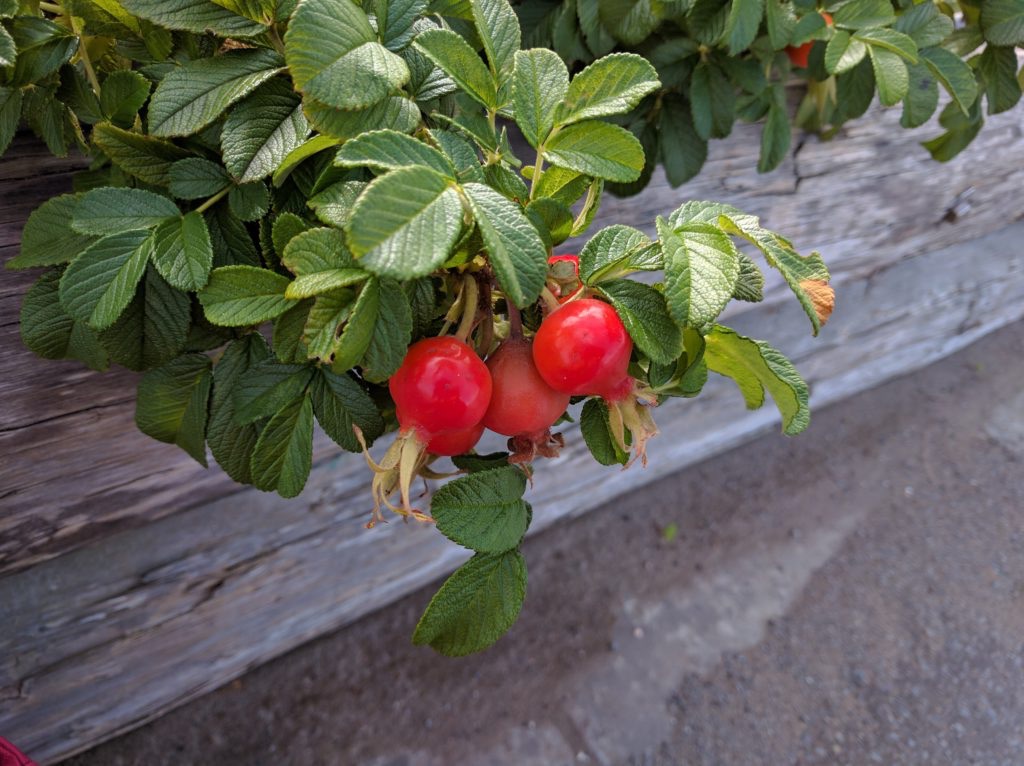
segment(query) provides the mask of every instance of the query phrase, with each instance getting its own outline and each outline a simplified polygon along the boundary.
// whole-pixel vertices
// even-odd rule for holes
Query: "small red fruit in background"
[[[496,433],[508,436],[527,435],[545,431],[551,427],[565,411],[569,404],[570,395],[555,390],[544,381],[536,367],[530,342],[521,338],[510,338],[488,359],[486,364],[491,374],[493,386],[490,404],[483,420],[485,426]]]
[[[606,395],[621,389],[628,378],[627,370],[633,346],[631,338],[618,315],[610,305],[596,299],[584,298],[569,303],[555,311],[543,321],[534,338],[533,356],[538,372],[545,382],[557,391],[572,395]]]
[[[397,416],[403,431],[414,429],[423,441],[429,442],[432,437],[451,431],[464,431],[479,425],[486,411],[491,397],[492,383],[489,371],[470,346],[451,335],[424,339],[410,346],[400,367],[390,380],[389,388],[396,405]]]
[[[807,68],[809,60],[809,56],[813,43],[809,41],[798,46],[787,46],[785,50],[792,64],[797,67],[802,68]],[[824,19],[827,25],[831,26],[833,22],[832,16],[826,12],[821,12],[821,15]]]

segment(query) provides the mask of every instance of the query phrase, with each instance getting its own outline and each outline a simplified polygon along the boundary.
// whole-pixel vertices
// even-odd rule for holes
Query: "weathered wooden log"
[[[32,278],[6,271],[0,283],[0,384],[6,405],[0,415],[0,569],[8,573],[0,579],[0,730],[43,761],[54,760],[143,722],[310,638],[348,622],[455,566],[464,554],[429,527],[399,524],[365,532],[365,470],[359,456],[346,455],[318,437],[317,462],[306,491],[294,502],[238,487],[216,469],[204,471],[175,449],[138,435],[132,422],[134,374],[83,372],[78,365],[37,360],[21,348],[16,327],[18,298]],[[704,175],[681,190],[670,190],[660,174],[641,197],[607,200],[600,219],[645,227],[687,198],[720,199],[762,216],[767,224],[791,235],[801,249],[822,249],[834,271],[840,299],[836,314],[821,338],[812,340],[800,311],[775,282],[766,304],[734,310],[728,322],[743,332],[768,339],[794,358],[811,381],[818,406],[948,354],[991,329],[1024,316],[1024,224],[1006,226],[1024,215],[1019,189],[1024,158],[1021,118],[1014,113],[995,118],[964,156],[941,168],[927,161],[913,134],[896,129],[898,114],[883,111],[855,124],[831,144],[808,138],[773,175],[755,175],[756,131],[742,127],[730,141],[715,143]],[[666,405],[657,414],[663,434],[651,445],[652,467],[621,472],[595,466],[575,432],[561,460],[541,466],[533,496],[537,530],[746,439],[777,420],[769,409],[748,413],[730,382],[714,380],[700,399]],[[68,164],[45,159],[26,141],[0,167],[0,257],[12,257],[22,221],[32,207],[68,185]]]

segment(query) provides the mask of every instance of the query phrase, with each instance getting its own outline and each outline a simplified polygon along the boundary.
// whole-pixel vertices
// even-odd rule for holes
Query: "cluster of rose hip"
[[[790,45],[786,46],[785,51],[793,66],[804,69],[808,68],[810,52],[813,46],[813,42],[809,41],[797,46]],[[826,12],[819,13],[825,21],[826,25],[831,26],[833,22],[832,16]]]
[[[524,467],[536,457],[556,457],[563,440],[550,429],[561,419],[573,397],[601,396],[608,408],[610,432],[622,451],[643,458],[645,441],[657,432],[648,410],[656,398],[627,372],[634,344],[613,306],[590,296],[579,281],[577,255],[559,255],[550,257],[545,316],[531,339],[524,334],[518,310],[509,304],[508,335],[484,362],[466,341],[450,334],[426,338],[413,344],[389,384],[400,429],[398,438],[379,463],[368,459],[376,474],[373,486],[375,505],[371,526],[380,519],[382,505],[402,515],[429,521],[429,517],[411,506],[410,487],[416,476],[434,477],[428,466],[435,456],[461,456],[473,449],[486,429],[509,438],[510,462]],[[396,504],[390,499],[397,491],[402,499]],[[475,304],[463,310],[477,311]]]

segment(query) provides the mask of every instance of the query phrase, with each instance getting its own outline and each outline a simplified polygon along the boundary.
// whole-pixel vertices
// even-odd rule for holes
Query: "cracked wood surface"
[[[458,564],[461,553],[432,529],[395,524],[368,534],[361,529],[367,505],[363,462],[317,437],[316,465],[307,490],[294,502],[238,487],[216,469],[204,471],[178,450],[140,435],[133,424],[134,373],[95,374],[75,364],[38,360],[22,348],[16,332],[20,296],[35,274],[5,272],[0,292],[4,408],[0,413],[0,573],[4,631],[0,631],[0,729],[42,760],[52,760],[143,722],[314,636],[346,623]],[[817,341],[777,279],[771,282],[767,304],[733,308],[730,324],[773,343],[792,356],[812,381],[817,403],[836,399],[928,362],[1021,315],[1024,301],[1020,226],[967,246],[941,251],[1024,217],[1019,188],[1024,155],[1019,115],[993,118],[973,147],[947,166],[932,164],[915,142],[933,131],[901,131],[898,110],[873,114],[830,143],[804,139],[774,174],[756,175],[757,129],[739,125],[732,139],[714,143],[702,177],[674,191],[659,173],[644,194],[624,201],[608,197],[595,227],[615,221],[652,229],[655,214],[666,214],[685,199],[718,199],[762,216],[766,225],[789,234],[800,249],[821,249],[833,269],[839,302],[834,319]],[[739,442],[776,420],[771,410],[746,413],[735,390],[717,381],[700,400],[664,407],[658,417],[664,435],[652,444],[652,469],[619,473],[593,465],[574,433],[564,459],[543,467],[534,496],[538,529]],[[19,139],[16,153],[0,163],[0,259],[14,256],[23,219],[41,201],[68,188],[71,162],[52,160],[31,141]],[[949,223],[946,211],[960,205],[961,216]]]
[[[739,125],[729,140],[712,142],[708,163],[699,178],[674,191],[659,171],[643,194],[625,199],[606,198],[594,228],[613,222],[631,223],[652,233],[656,214],[666,214],[686,199],[715,199],[762,216],[766,225],[788,234],[801,250],[822,250],[839,285],[906,257],[970,239],[1024,216],[1024,197],[1018,194],[1024,158],[1021,117],[1014,112],[991,118],[975,143],[957,159],[943,166],[930,162],[917,142],[934,130],[905,131],[898,127],[899,110],[877,110],[829,143],[809,137],[800,141],[778,170],[763,176],[755,172],[759,127]],[[21,295],[35,277],[35,272],[5,273],[0,292],[0,386],[6,405],[0,413],[0,446],[6,458],[0,472],[0,573],[24,568],[119,530],[144,523],[241,490],[219,470],[204,470],[179,451],[141,435],[132,425],[135,374],[122,369],[98,375],[76,363],[43,361],[24,349],[18,338],[17,315]],[[14,256],[23,220],[36,205],[71,186],[68,170],[82,165],[81,161],[54,160],[32,140],[20,138],[0,168],[0,260]],[[781,298],[785,288],[775,273],[767,273],[769,297]],[[954,222],[945,221],[948,212],[966,198],[970,207]],[[321,436],[317,441],[317,457],[322,460],[337,449]],[[741,304],[733,312],[751,310]]]

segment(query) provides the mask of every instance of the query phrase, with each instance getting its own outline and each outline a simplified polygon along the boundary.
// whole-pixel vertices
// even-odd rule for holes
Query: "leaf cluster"
[[[205,466],[209,455],[236,481],[292,498],[302,492],[312,467],[315,426],[345,450],[357,452],[397,425],[387,384],[413,342],[459,324],[481,357],[494,350],[520,308],[531,331],[551,295],[548,257],[559,243],[588,231],[607,184],[637,184],[647,168],[644,141],[620,123],[663,88],[656,66],[635,53],[610,53],[572,75],[560,56],[547,48],[523,48],[519,18],[507,1],[349,0],[68,0],[54,5],[0,1],[18,58],[3,74],[9,102],[45,98],[54,112],[42,135],[56,152],[76,143],[93,161],[69,194],[50,199],[31,215],[11,267],[45,269],[23,302],[21,328],[25,344],[44,358],[75,358],[98,370],[115,363],[141,372],[135,420],[143,433],[177,446]],[[809,425],[807,386],[790,362],[772,347],[724,328],[717,320],[730,300],[761,301],[764,278],[745,246],[782,274],[817,333],[833,308],[828,272],[818,253],[801,257],[786,239],[730,206],[691,201],[657,222],[657,238],[618,224],[595,233],[579,255],[582,288],[615,308],[636,345],[630,372],[657,400],[698,395],[710,371],[735,379],[748,407],[762,406],[767,390],[781,411],[784,433],[795,434]],[[531,518],[524,475],[504,454],[455,458],[464,476],[439,489],[430,509],[440,532],[476,553],[432,600],[414,638],[451,655],[481,650],[509,629],[525,596],[525,566],[518,548]],[[596,459],[606,465],[625,461],[604,403],[592,398],[581,409],[582,432]],[[531,149],[514,149],[509,131],[519,131]]]
[[[765,173],[779,166],[792,141],[786,87],[804,80],[806,93],[792,123],[797,127],[831,137],[845,122],[862,116],[876,97],[885,106],[902,105],[901,126],[912,129],[928,122],[939,107],[941,90],[950,96],[938,119],[944,133],[922,144],[936,160],[947,161],[964,149],[982,128],[985,113],[996,114],[1013,108],[1020,101],[1024,72],[1014,47],[1024,45],[1024,0],[970,0],[947,2],[900,0],[610,0],[517,0],[516,7],[530,44],[554,48],[571,69],[621,50],[641,54],[655,66],[662,85],[620,121],[642,142],[648,159],[639,181],[612,187],[619,194],[639,192],[659,163],[674,187],[697,175],[706,159],[709,139],[728,137],[736,121],[763,123],[758,170]],[[786,52],[809,48],[807,66],[797,68]]]

